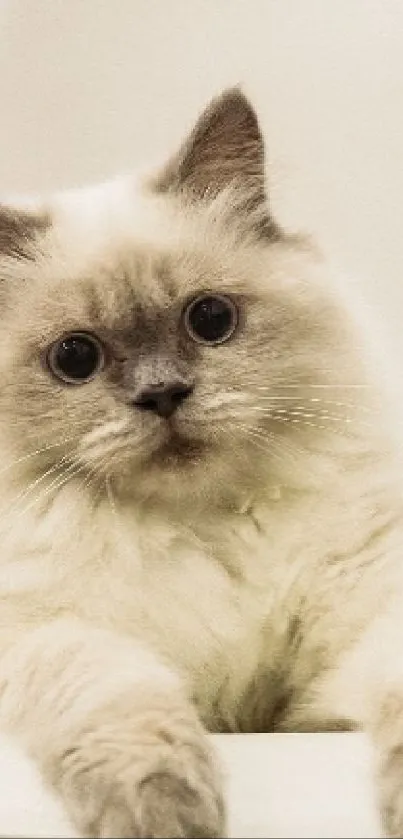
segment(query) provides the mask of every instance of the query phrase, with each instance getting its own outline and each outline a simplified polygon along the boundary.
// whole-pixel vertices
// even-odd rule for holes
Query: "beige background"
[[[282,221],[313,229],[347,269],[365,279],[369,297],[378,304],[403,352],[402,210],[403,197],[403,0],[0,0],[0,192],[40,190],[97,180],[151,158],[159,158],[175,145],[203,102],[225,85],[240,81],[259,107],[270,153],[273,202]]]

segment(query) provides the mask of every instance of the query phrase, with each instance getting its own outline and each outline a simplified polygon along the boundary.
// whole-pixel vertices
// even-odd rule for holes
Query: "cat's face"
[[[305,387],[324,382],[342,331],[341,321],[323,292],[312,258],[283,236],[269,218],[264,191],[262,141],[254,113],[241,94],[232,91],[210,107],[179,154],[155,180],[118,182],[56,199],[46,215],[3,213],[3,259],[0,264],[3,281],[3,326],[0,341],[0,420],[15,455],[32,470],[49,468],[57,481],[74,475],[100,490],[110,482],[118,492],[146,496],[218,495],[252,491],[255,482],[279,461],[281,446],[300,410]],[[302,404],[315,412],[315,399]]]

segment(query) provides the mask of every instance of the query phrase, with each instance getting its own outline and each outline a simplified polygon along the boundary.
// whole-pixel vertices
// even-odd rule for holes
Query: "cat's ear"
[[[265,154],[264,141],[255,110],[238,86],[228,90],[213,100],[201,115],[192,131],[176,154],[157,177],[154,185],[159,192],[184,192],[196,198],[213,199],[227,187],[234,187],[238,196],[239,211],[250,214],[254,209],[263,231],[273,234],[277,227],[270,217],[265,182]]]
[[[7,257],[18,259],[34,259],[38,239],[45,234],[51,223],[48,214],[32,207],[22,208],[0,203],[0,258]]]

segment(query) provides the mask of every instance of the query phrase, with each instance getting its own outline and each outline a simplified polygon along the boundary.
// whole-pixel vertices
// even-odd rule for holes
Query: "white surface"
[[[36,768],[20,751],[14,744],[4,736],[0,736],[0,838],[5,837],[12,839],[18,837],[44,839],[48,837],[57,837],[57,839],[75,836],[64,815],[61,805],[44,786]]]
[[[376,811],[372,777],[373,766],[370,746],[364,735],[350,734],[297,734],[220,736],[216,739],[228,776],[229,830],[232,839],[275,837],[279,839],[338,839],[350,837],[373,839],[382,835]]]
[[[375,809],[372,782],[372,759],[370,747],[365,737],[354,734],[325,734],[303,735],[222,735],[213,737],[221,757],[226,776],[230,838],[235,839],[273,837],[288,839],[377,839],[381,833]],[[0,836],[15,837],[71,837],[75,834],[68,825],[60,806],[44,788],[36,770],[7,739],[0,739]]]

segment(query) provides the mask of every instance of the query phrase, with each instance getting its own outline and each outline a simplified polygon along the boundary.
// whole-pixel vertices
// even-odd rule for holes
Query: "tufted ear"
[[[239,202],[239,210],[248,213],[258,209],[259,224],[265,232],[274,235],[277,228],[269,213],[265,182],[265,155],[264,142],[255,110],[239,88],[235,87],[228,90],[212,101],[198,119],[195,126],[177,153],[168,163],[157,179],[155,186],[159,192],[178,192],[185,190],[196,198],[214,198],[227,187],[235,187],[239,196],[244,195],[245,200]]]
[[[0,258],[3,256],[19,259],[33,259],[35,254],[35,242],[42,234],[43,236],[50,225],[50,218],[45,212],[41,213],[30,209],[22,209],[0,203]]]

